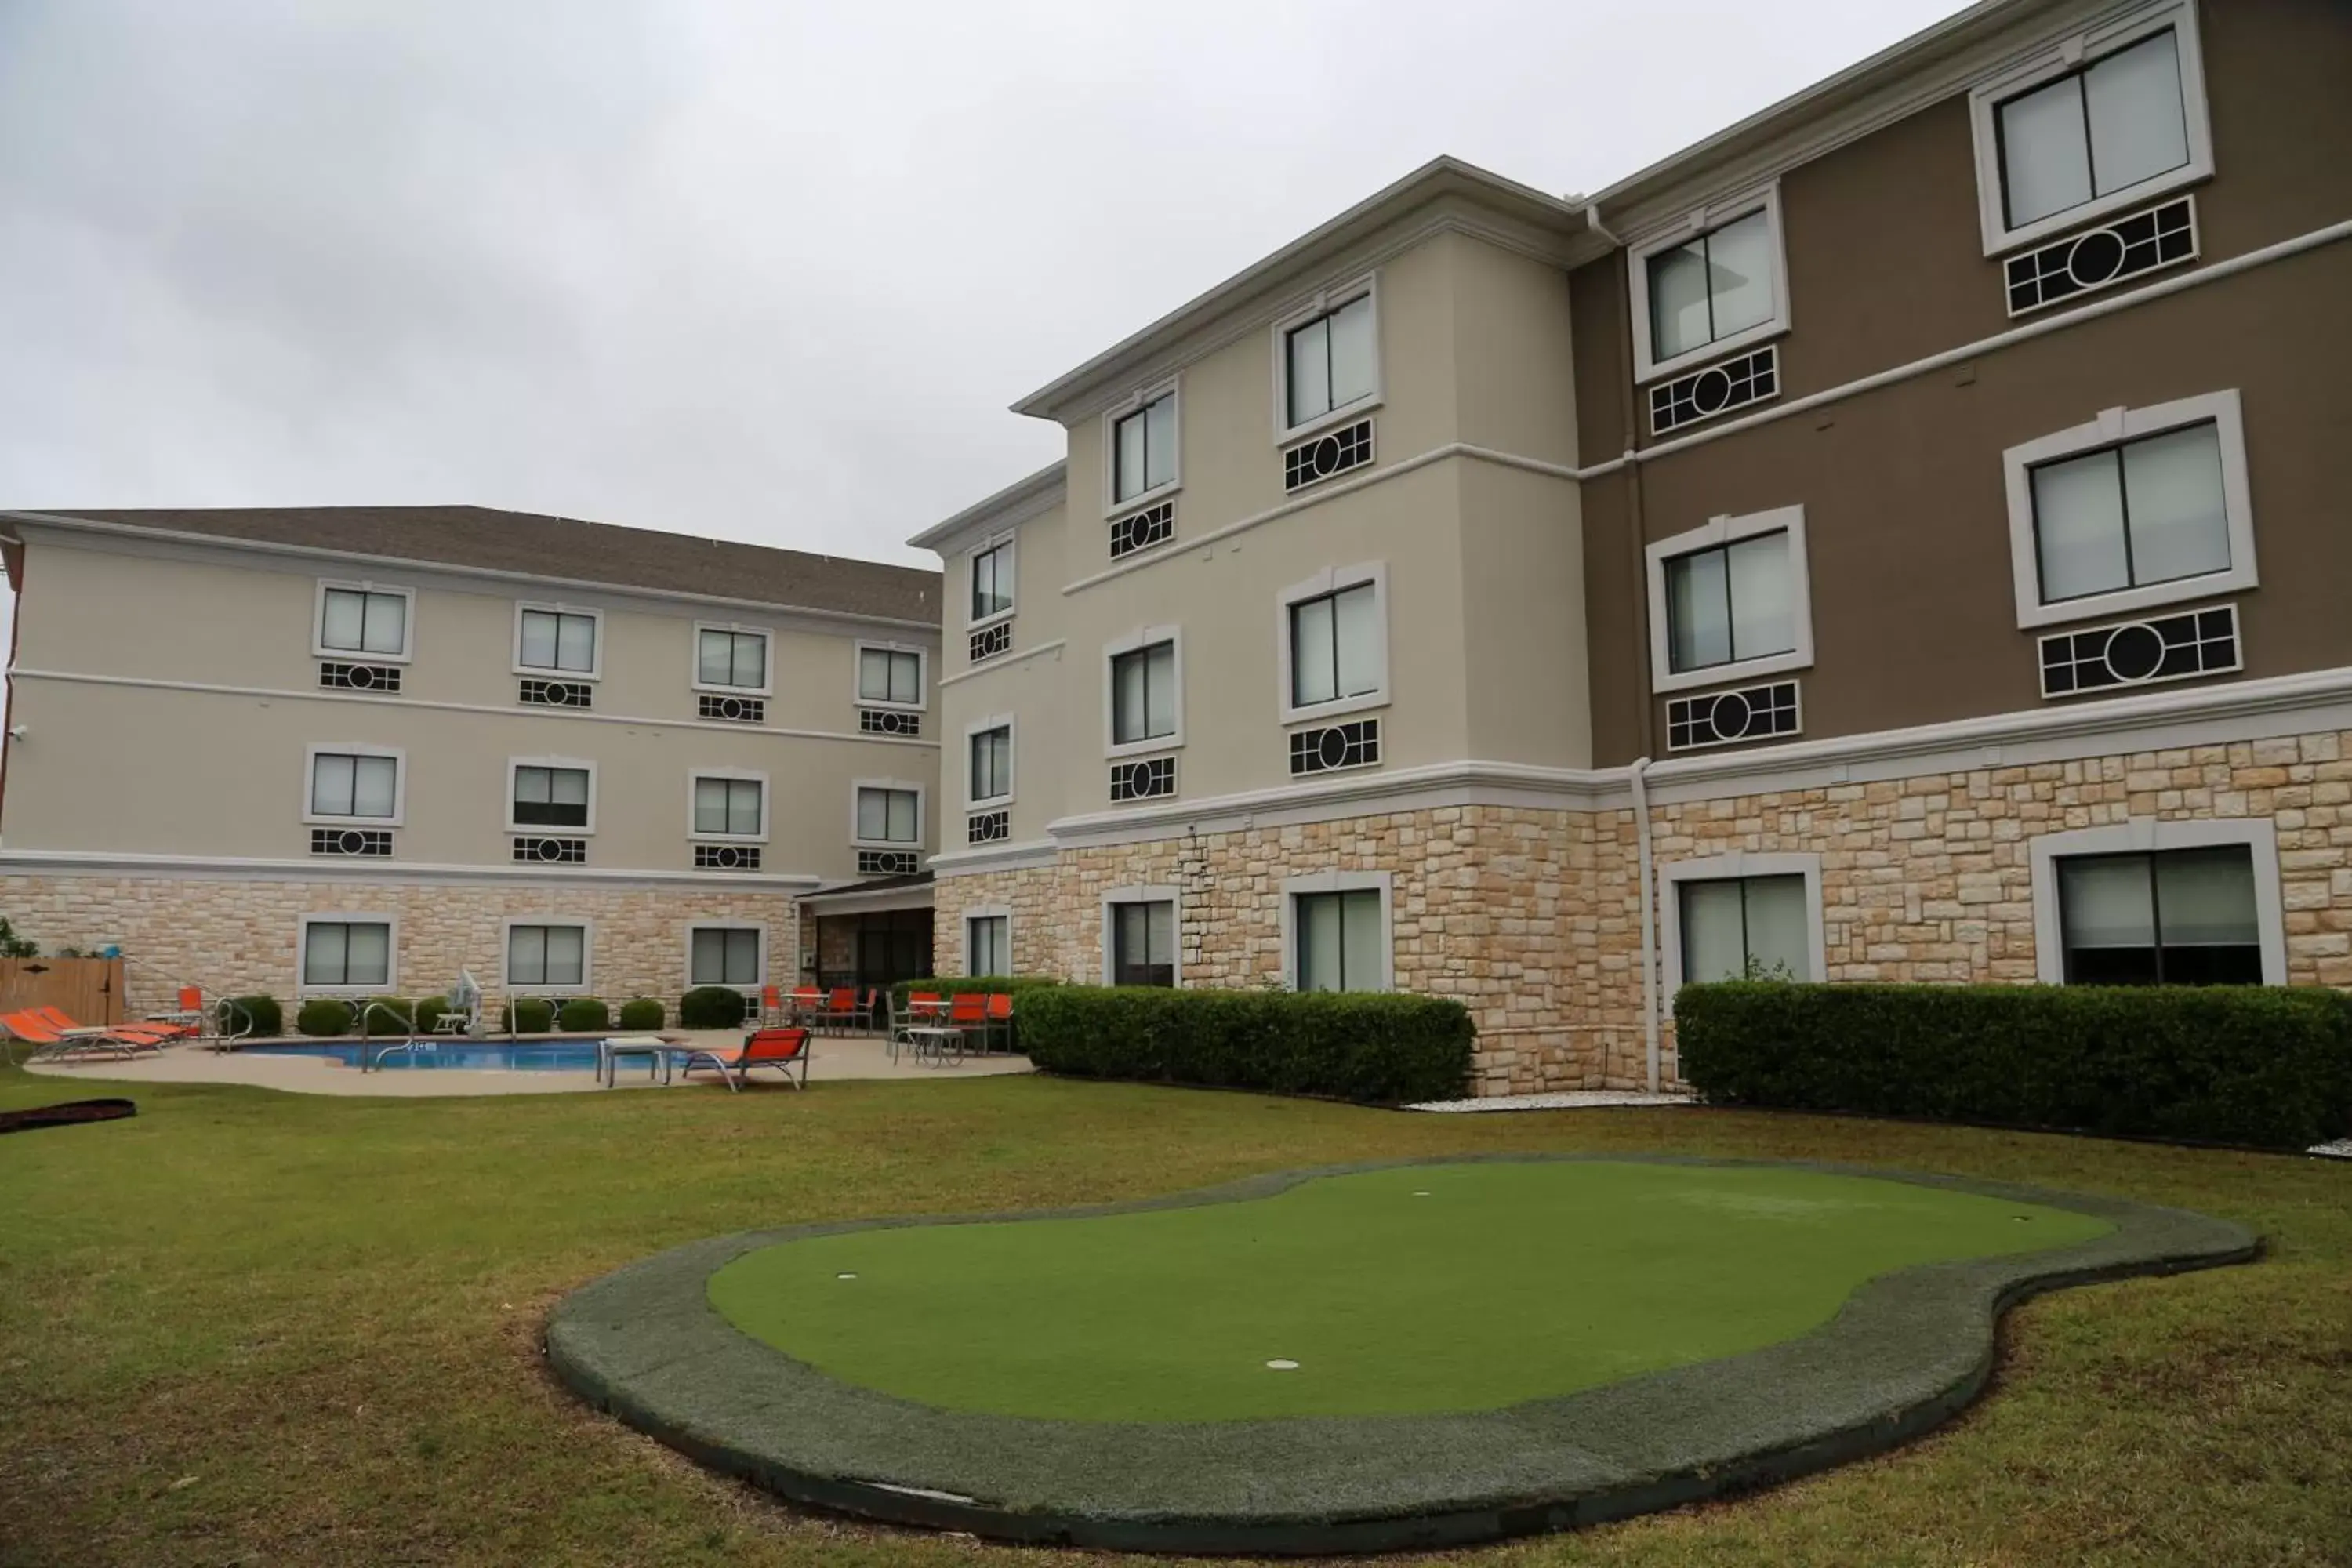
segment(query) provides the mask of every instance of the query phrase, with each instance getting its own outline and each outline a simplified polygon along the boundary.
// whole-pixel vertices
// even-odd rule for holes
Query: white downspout
[[[1652,760],[1644,755],[1629,765],[1628,773],[1636,823],[1640,888],[1640,957],[1648,1093],[1656,1094],[1660,1089],[1661,1052],[1658,1006],[1651,825],[1644,776]]]

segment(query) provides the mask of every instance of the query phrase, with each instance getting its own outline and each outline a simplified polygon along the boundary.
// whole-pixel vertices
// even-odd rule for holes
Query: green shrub
[[[551,1032],[554,1024],[555,1007],[551,1001],[534,998],[509,1000],[501,1010],[501,1030],[510,1034]]]
[[[656,999],[641,997],[624,1002],[618,1013],[618,1026],[621,1030],[631,1033],[645,1033],[659,1030],[666,1022],[667,1011],[664,1004]]]
[[[602,1031],[610,1027],[610,1009],[603,1000],[593,997],[575,997],[563,1001],[556,1016],[561,1028],[567,1033],[583,1033]]]
[[[1466,1092],[1476,1031],[1464,1005],[1452,1000],[1391,994],[1215,991],[1050,985],[1032,989],[1015,1003],[1024,1051],[1040,1068],[1077,1076],[1230,1087],[1380,1104],[1455,1098]]]
[[[352,1005],[339,999],[320,997],[310,999],[301,1005],[297,1014],[296,1027],[300,1034],[310,1037],[337,1037],[350,1034],[354,1023]]]
[[[1685,987],[1675,999],[1681,1074],[1711,1102],[2160,1137],[2299,1149],[2352,1131],[2352,1003],[2330,990],[2263,987],[1970,986],[1724,983]]]
[[[903,1012],[909,993],[919,991],[945,995],[971,992],[1019,995],[1027,991],[1061,985],[1062,982],[1052,976],[946,976],[898,982],[890,988],[892,1005]]]
[[[680,1026],[690,1029],[734,1028],[742,1023],[751,1005],[742,994],[728,986],[702,986],[687,991],[681,998],[677,1011]]]
[[[365,1037],[405,1037],[414,1031],[416,1005],[414,999],[386,995],[368,998],[355,1005],[359,1031]]]
[[[420,1035],[432,1034],[442,1019],[451,1015],[452,1010],[446,997],[437,995],[418,1000],[414,1006],[415,1027]]]
[[[229,999],[222,1026],[226,1034],[253,1037],[275,1037],[282,1035],[284,1025],[282,1006],[275,998],[267,994],[251,994]]]

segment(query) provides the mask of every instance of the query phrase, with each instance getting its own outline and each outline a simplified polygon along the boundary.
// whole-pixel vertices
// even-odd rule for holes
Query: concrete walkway
[[[593,1072],[467,1069],[397,1069],[370,1073],[322,1058],[172,1047],[156,1055],[131,1060],[98,1059],[30,1065],[28,1071],[47,1077],[110,1083],[231,1083],[310,1094],[396,1097],[436,1097],[579,1092],[601,1088]],[[1025,1057],[972,1056],[943,1067],[916,1066],[903,1051],[894,1063],[879,1037],[820,1037],[812,1041],[811,1081],[879,1079],[937,1081],[1034,1071]],[[694,1046],[731,1047],[740,1043],[740,1031],[668,1031]],[[662,1088],[642,1060],[623,1062],[618,1078],[619,1088]],[[714,1075],[705,1072],[689,1080],[675,1078],[671,1089],[725,1092]],[[778,1075],[761,1071],[752,1077],[755,1085]]]

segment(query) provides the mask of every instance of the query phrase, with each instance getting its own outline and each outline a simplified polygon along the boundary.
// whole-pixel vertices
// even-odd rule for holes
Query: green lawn
[[[1325,1177],[1255,1200],[1104,1216],[861,1231],[785,1242],[745,1255],[711,1276],[709,1298],[740,1329],[844,1381],[938,1407],[1047,1419],[1172,1422],[1484,1411],[1791,1339],[1826,1322],[1864,1279],[1920,1263],[2071,1246],[2113,1228],[2088,1215],[1930,1187],[1790,1169],[1571,1162],[1407,1166]]]
[[[736,1096],[709,1090],[465,1100],[323,1100],[229,1089],[142,1089],[136,1121],[0,1137],[0,1563],[28,1567],[89,1563],[1037,1563],[1054,1559],[794,1514],[581,1408],[547,1376],[537,1347],[543,1313],[564,1289],[638,1257],[699,1236],[814,1219],[1125,1200],[1302,1165],[1491,1149],[1639,1150],[1879,1163],[2116,1194],[2239,1219],[2264,1234],[2273,1254],[2259,1265],[2062,1293],[2011,1317],[1997,1389],[1965,1419],[1910,1449],[1748,1500],[1465,1556],[1486,1563],[2343,1563],[2352,1521],[2352,1168],[2313,1162],[1956,1130],[1679,1110],[1450,1119],[1122,1086],[999,1078],[958,1083],[828,1085]],[[106,1092],[0,1070],[0,1110]]]

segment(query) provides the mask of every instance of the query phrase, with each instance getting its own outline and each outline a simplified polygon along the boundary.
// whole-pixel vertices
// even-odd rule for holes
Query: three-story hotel
[[[1496,1092],[1672,1080],[1674,990],[1690,978],[2352,984],[2352,539],[2342,521],[2352,310],[2352,12],[2330,0],[1989,0],[1594,196],[1556,196],[1439,159],[1018,402],[1067,431],[1066,458],[919,534],[944,577],[603,529],[612,546],[484,542],[547,520],[379,521],[366,569],[314,559],[261,523],[172,523],[173,514],[15,514],[11,573],[25,585],[0,889],[17,924],[205,943],[309,987],[375,942],[431,970],[497,952],[520,988],[562,924],[624,985],[935,967],[1127,984],[1405,989],[1462,997],[1478,1019],[1481,1089]],[[584,865],[509,867],[503,847],[573,836],[583,811],[599,835]],[[535,704],[532,682],[593,689],[594,718]],[[335,685],[342,666],[411,678],[402,689]],[[391,839],[390,859],[331,858],[371,832]],[[529,555],[489,584],[475,552]],[[738,730],[710,704],[767,703]]]

